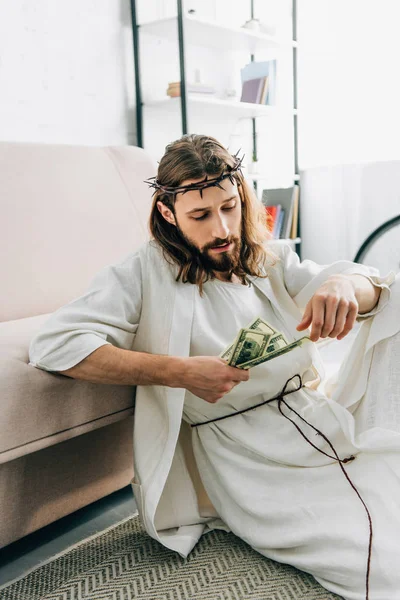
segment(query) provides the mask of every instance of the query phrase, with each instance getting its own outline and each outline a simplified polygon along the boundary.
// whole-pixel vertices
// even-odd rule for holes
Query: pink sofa
[[[151,200],[150,190],[143,180],[156,174],[156,166],[144,150],[134,147],[96,147],[0,142],[0,195],[3,208],[0,229],[1,264],[0,339],[1,398],[0,423],[0,548],[80,508],[130,484],[133,477],[132,437],[135,388],[130,386],[100,385],[71,379],[55,373],[49,373],[29,365],[28,352],[30,341],[50,314],[61,306],[84,293],[91,279],[103,266],[122,259],[145,241],[149,235],[147,223]]]

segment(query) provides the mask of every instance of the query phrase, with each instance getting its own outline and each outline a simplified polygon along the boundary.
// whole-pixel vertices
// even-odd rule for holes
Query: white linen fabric
[[[189,356],[197,286],[176,281],[177,267],[168,263],[156,241],[149,241],[119,263],[106,266],[96,275],[85,294],[61,308],[51,315],[30,345],[30,365],[50,372],[71,368],[105,343],[129,350],[185,357]],[[281,320],[289,339],[298,339],[307,333],[295,331],[307,303],[323,282],[331,275],[339,273],[358,273],[366,276],[383,289],[376,309],[367,315],[360,316],[361,327],[337,376],[325,382],[323,362],[315,345],[311,343],[287,355],[287,360],[302,370],[304,383],[320,395],[309,395],[304,389],[299,396],[301,409],[311,411],[315,402],[319,405],[321,394],[319,387],[323,382],[327,390],[321,401],[326,408],[328,430],[343,452],[345,444],[363,451],[363,456],[378,448],[381,456],[384,436],[386,451],[391,452],[398,439],[398,433],[375,428],[366,432],[361,429],[354,438],[353,423],[347,415],[361,410],[368,385],[373,356],[376,346],[396,334],[400,327],[399,281],[391,272],[383,278],[375,269],[343,260],[327,265],[320,265],[308,260],[300,262],[297,254],[286,244],[268,242],[268,248],[276,254],[263,265],[265,278],[248,276],[249,280],[267,301],[265,310],[272,308],[276,318]],[[182,419],[185,396],[185,389],[152,385],[136,387],[134,442],[135,477],[132,484],[140,516],[149,535],[185,558],[205,531],[218,526],[230,529],[226,521],[210,502],[201,479],[197,476],[189,425]],[[279,358],[253,369],[249,379],[256,379],[256,370],[271,369],[274,362],[274,380],[276,388],[291,375],[282,367],[279,375]],[[326,469],[325,464],[318,454],[309,452],[310,460]],[[346,467],[353,472],[364,459],[359,456]],[[293,439],[297,451],[296,433],[292,425],[293,431],[282,434],[285,440]],[[289,446],[280,460],[289,462],[287,473],[291,473]],[[299,461],[307,459],[308,445],[303,439],[305,447],[299,455]],[[302,556],[307,554],[307,544],[297,550]],[[256,547],[267,547],[271,540],[265,540]],[[360,519],[361,510],[357,504],[354,514]],[[360,543],[364,553],[364,528]],[[380,565],[379,556],[375,557],[375,569]],[[336,491],[331,503],[344,491]],[[338,465],[332,464],[327,469],[337,470]],[[320,545],[324,540],[321,526]],[[240,391],[241,385],[235,387],[235,393]],[[234,502],[243,502],[238,495]],[[387,518],[383,512],[379,518]]]
[[[291,564],[312,574],[325,588],[350,600],[365,599],[369,529],[366,511],[336,462],[315,450],[301,435],[290,421],[283,417],[275,401],[253,410],[193,428],[193,448],[202,481],[217,512],[230,529],[260,553],[278,561]],[[400,495],[400,426],[395,436],[383,429],[367,432],[362,439],[355,434],[356,422],[351,413],[319,391],[305,387],[286,396],[285,401],[305,419],[327,436],[342,459],[353,455],[357,458],[345,468],[371,513],[374,531],[370,581],[370,599],[382,600],[395,598],[400,588],[399,558],[400,514],[398,499]],[[205,283],[203,298],[196,294],[190,353],[194,355],[215,355],[232,342],[238,330],[259,315],[285,335],[289,343],[294,340],[266,297],[253,286],[214,281]],[[186,391],[183,415],[189,423],[194,424],[234,413],[276,396],[290,377],[299,374],[304,377],[311,367],[312,357],[305,346],[253,368],[249,380],[235,387],[215,404],[210,404]],[[386,410],[393,412],[400,399],[399,364],[393,361],[393,372],[397,372],[391,397],[387,394],[388,378],[387,365],[381,360],[389,357],[390,348],[386,348],[372,370],[373,393],[386,396]],[[332,450],[324,440],[286,408],[282,410],[296,423],[312,442],[332,457]],[[382,343],[400,352],[400,332]],[[393,422],[399,422],[399,414],[391,415]],[[369,416],[368,426],[376,425]]]

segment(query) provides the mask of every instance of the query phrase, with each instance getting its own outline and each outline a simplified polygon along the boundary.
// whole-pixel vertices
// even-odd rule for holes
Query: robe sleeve
[[[357,322],[361,322],[366,319],[373,316],[382,311],[384,307],[388,304],[391,294],[391,290],[389,286],[394,282],[395,278],[395,273],[391,270],[384,278],[379,275],[367,275],[363,273],[359,273],[366,277],[374,286],[380,288],[381,292],[377,303],[373,309],[367,313],[362,314],[358,313],[356,320]],[[348,274],[355,274],[354,271]]]
[[[389,301],[391,293],[390,286],[393,282],[395,278],[395,274],[392,270],[386,277],[381,277],[379,272],[376,268],[344,260],[337,261],[329,265],[321,265],[307,259],[300,262],[298,254],[287,244],[283,244],[280,257],[283,265],[283,275],[285,287],[294,301],[301,311],[305,310],[306,305],[317,290],[329,276],[337,274],[359,274],[367,277],[373,285],[381,288],[381,293],[377,304],[370,312],[357,315],[357,321],[361,321],[373,316],[384,309]]]
[[[49,317],[36,335],[31,341],[29,349],[29,365],[48,371],[66,370],[74,366],[104,344],[111,344],[122,349],[131,349],[140,318],[142,298],[141,264],[139,255],[135,253],[130,255],[119,263],[106,266],[95,275],[84,294],[60,308]]]

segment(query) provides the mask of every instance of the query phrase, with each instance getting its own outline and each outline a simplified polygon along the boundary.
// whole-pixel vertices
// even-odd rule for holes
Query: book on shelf
[[[300,188],[298,185],[294,186],[295,190],[293,208],[293,216],[292,221],[291,238],[294,239],[297,237],[298,228],[298,224],[299,202],[299,198]]]
[[[241,102],[251,102],[259,104],[274,105],[276,100],[276,59],[260,62],[254,61],[249,63],[241,70],[242,92]],[[252,99],[243,99],[249,97]]]
[[[281,236],[285,211],[281,205],[276,205],[272,206],[266,206],[265,208],[268,228],[272,235],[273,239],[279,239]]]
[[[260,104],[264,104],[263,105],[267,104],[268,93],[269,87],[269,77],[267,76],[263,78],[263,85],[260,98]]]
[[[274,239],[280,239],[282,235],[283,225],[284,220],[285,210],[281,205],[279,205],[280,209],[278,212],[275,225],[274,227],[273,234]]]
[[[270,230],[273,234],[274,239],[293,239],[297,238],[298,222],[299,185],[295,185],[289,188],[264,189],[262,195],[262,202],[265,207],[268,216],[267,220]],[[281,212],[283,213],[281,217],[281,223],[275,227],[275,223],[279,218]]]
[[[251,103],[260,104],[260,101],[264,87],[265,83],[263,78],[256,78],[245,81],[242,86],[242,91],[240,101],[245,102]]]
[[[214,87],[206,85],[202,83],[190,83],[189,81],[186,85],[186,92],[193,94],[215,94],[216,91]],[[180,81],[169,83],[167,91],[167,95],[171,97],[180,97],[181,93],[181,89]]]
[[[277,207],[276,205],[274,206],[265,206],[266,217],[266,221],[268,228],[270,232],[273,232],[275,220],[276,218]]]

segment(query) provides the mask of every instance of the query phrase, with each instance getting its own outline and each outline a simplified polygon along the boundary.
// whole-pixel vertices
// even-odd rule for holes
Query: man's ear
[[[171,224],[176,226],[176,223],[174,215],[171,210],[160,201],[157,201],[157,207],[160,213],[161,213],[165,220]]]

